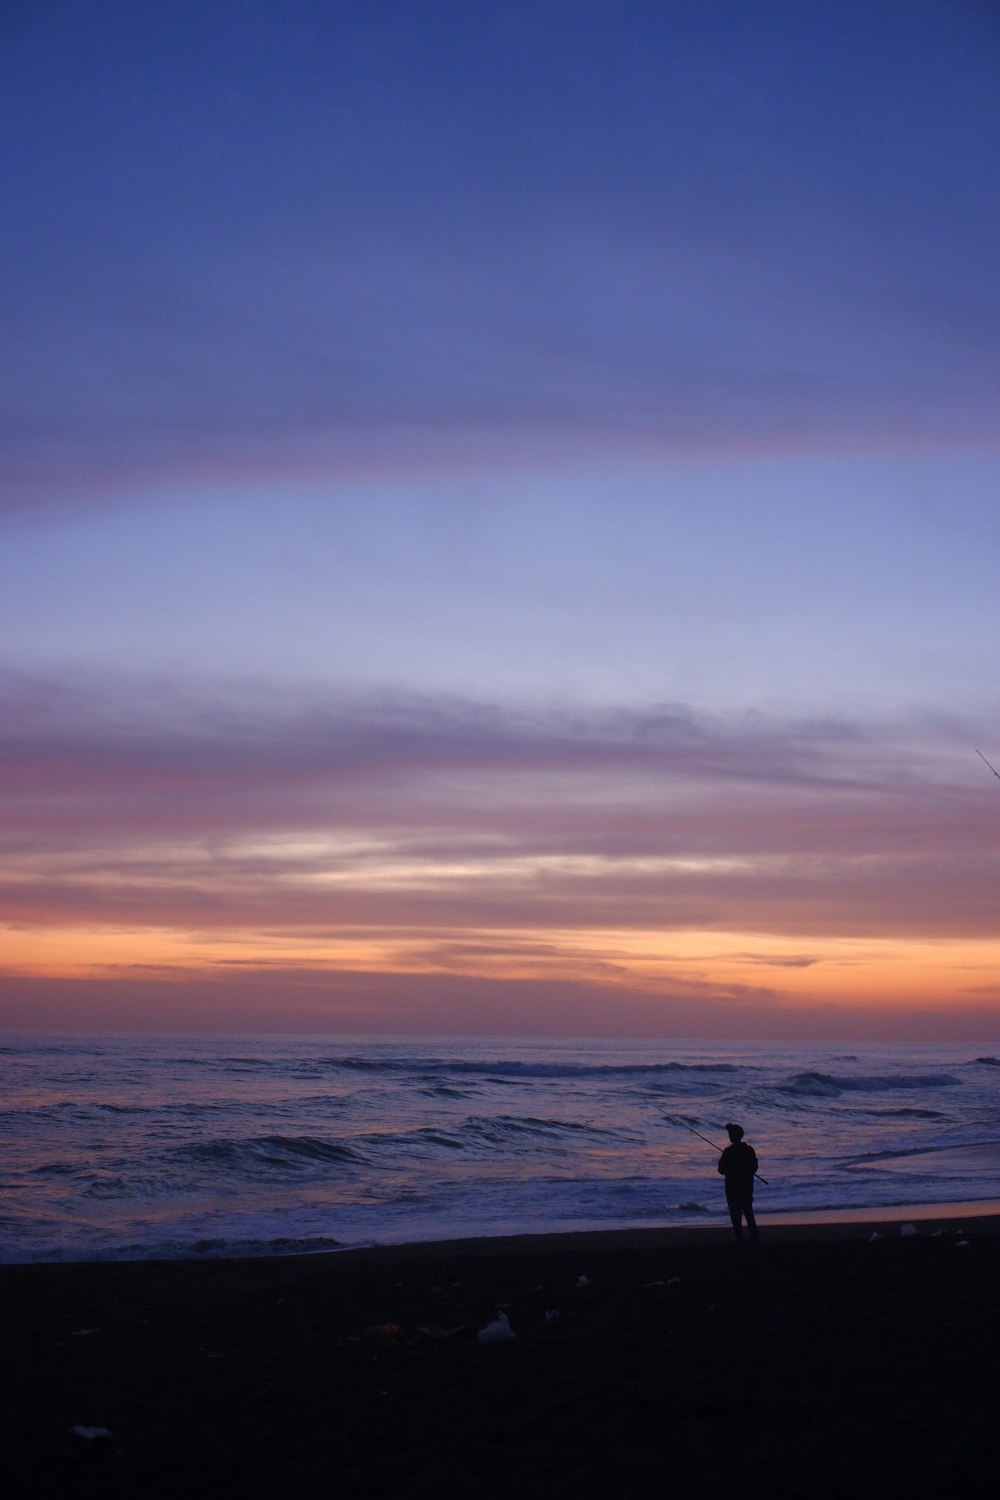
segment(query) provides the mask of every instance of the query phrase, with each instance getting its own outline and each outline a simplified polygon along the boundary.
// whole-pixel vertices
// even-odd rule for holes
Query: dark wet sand
[[[3,1349],[0,1413],[5,1494],[19,1496],[391,1496],[395,1497],[746,1496],[941,1497],[981,1487],[997,1466],[999,1219],[950,1216],[922,1222],[917,1236],[899,1236],[900,1216],[881,1223],[770,1227],[757,1249],[736,1247],[723,1229],[644,1231],[473,1241],[275,1260],[0,1267]],[[482,1347],[475,1337],[505,1307],[517,1340]],[[76,1427],[106,1428],[111,1437],[76,1438]]]

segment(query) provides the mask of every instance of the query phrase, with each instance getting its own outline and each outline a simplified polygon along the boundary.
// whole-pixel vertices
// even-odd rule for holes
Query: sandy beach
[[[997,1387],[995,1350],[1000,1221],[996,1214],[918,1218],[898,1210],[876,1223],[766,1224],[759,1247],[737,1247],[724,1229],[630,1231],[452,1242],[283,1259],[0,1267],[4,1353],[2,1423],[8,1495],[389,1495],[402,1497],[639,1495],[906,1496],[954,1493],[992,1468]],[[480,1333],[500,1312],[515,1337],[483,1342]]]

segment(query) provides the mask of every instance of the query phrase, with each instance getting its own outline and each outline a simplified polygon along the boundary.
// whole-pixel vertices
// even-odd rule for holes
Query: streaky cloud
[[[998,857],[985,809],[991,794],[968,755],[969,726],[915,715],[909,721],[783,720],[758,714],[708,717],[681,705],[592,710],[400,694],[307,694],[225,683],[209,690],[44,681],[8,674],[0,685],[3,835],[0,841],[0,890],[14,922],[160,923],[179,928],[255,928],[285,935],[332,928],[459,930],[510,930],[693,929],[769,932],[808,942],[810,935],[930,933],[973,936],[989,931]],[[800,950],[747,962],[804,970],[815,962]]]

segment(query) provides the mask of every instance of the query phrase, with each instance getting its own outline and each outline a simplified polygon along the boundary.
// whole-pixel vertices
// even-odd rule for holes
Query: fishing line
[[[1000,780],[1000,773],[992,765],[982,753],[977,748],[975,752],[980,757],[996,777]]]
[[[682,1126],[721,1154],[722,1149],[707,1137],[697,1130],[681,1117],[674,1117],[665,1113],[663,1118],[673,1124]],[[761,1176],[758,1171],[754,1175],[763,1185],[769,1185],[767,1180]]]

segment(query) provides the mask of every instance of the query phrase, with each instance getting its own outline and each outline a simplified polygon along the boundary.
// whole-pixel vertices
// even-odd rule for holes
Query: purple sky
[[[996,594],[1000,530],[1000,16],[975,0],[751,3],[741,0],[322,3],[318,0],[8,4],[0,5],[0,273],[6,293],[0,373],[0,931],[0,1017],[18,1023],[506,1030],[693,1034],[995,1034],[1000,1026],[996,905],[1000,788],[973,750],[1000,764]]]

